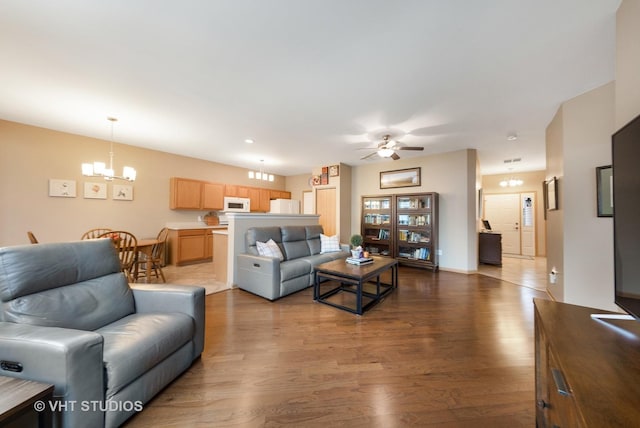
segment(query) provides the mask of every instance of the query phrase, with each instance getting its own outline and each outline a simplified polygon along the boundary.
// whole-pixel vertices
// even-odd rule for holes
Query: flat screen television
[[[638,320],[640,320],[640,115],[613,134],[612,139],[613,214],[614,236],[614,261],[615,303]]]

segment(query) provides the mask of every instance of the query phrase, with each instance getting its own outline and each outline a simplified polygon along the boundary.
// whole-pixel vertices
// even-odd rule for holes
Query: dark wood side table
[[[479,262],[485,264],[502,265],[501,252],[502,254],[501,233],[485,232],[481,232],[479,235]]]
[[[0,376],[0,426],[8,428],[43,427],[48,428],[52,426],[52,418],[51,403],[53,399],[53,394],[54,386],[49,384],[9,377]],[[40,411],[41,404],[43,405]]]

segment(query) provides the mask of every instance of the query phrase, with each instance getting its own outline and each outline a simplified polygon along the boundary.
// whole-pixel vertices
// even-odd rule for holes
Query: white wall
[[[614,310],[618,309],[613,303],[613,231],[611,218],[597,217],[596,176],[596,167],[611,164],[611,136],[614,126],[614,83],[612,82],[565,102],[547,130],[547,157],[548,161],[547,178],[557,176],[559,183],[559,210],[547,212],[548,224],[548,253],[547,264],[549,272],[554,266],[558,271],[557,284],[548,284],[549,291],[556,300],[579,305]]]
[[[615,129],[618,129],[640,114],[640,25],[640,0],[624,0],[617,11],[616,22],[616,78],[615,101],[616,105],[615,112]]]
[[[439,248],[443,251],[438,261],[441,269],[467,273],[477,271],[477,243],[476,208],[477,204],[476,177],[477,154],[475,150],[469,149],[452,152],[415,158],[371,164],[352,168],[352,233],[360,233],[361,221],[361,195],[371,195],[428,192],[439,192]],[[421,167],[421,186],[391,189],[379,189],[379,172],[383,171],[410,168]]]
[[[613,267],[613,218],[597,217],[596,166],[611,165],[611,135],[614,129],[614,83],[610,83],[566,102],[563,107],[564,129],[564,177],[562,197],[564,218],[564,300],[577,305],[615,310],[614,300]]]

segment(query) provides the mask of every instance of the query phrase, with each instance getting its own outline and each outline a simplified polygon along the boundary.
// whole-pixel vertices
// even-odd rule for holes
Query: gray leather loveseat
[[[119,260],[110,239],[100,239],[65,243],[41,244],[0,248],[0,375],[39,381],[55,385],[54,398],[62,411],[54,412],[54,427],[117,427],[141,408],[159,391],[189,367],[202,352],[204,344],[204,289],[200,287],[162,285],[129,285],[120,270]]]
[[[340,245],[341,251],[321,254],[320,234],[324,232],[321,225],[305,226],[259,227],[251,228],[247,231],[245,239],[246,253],[237,255],[237,267],[238,271],[237,284],[239,288],[258,295],[270,300],[274,300],[313,285],[315,265],[342,258],[346,259],[350,254],[348,245]],[[270,239],[274,239],[281,251],[285,260],[281,261],[276,257],[267,257],[258,255],[256,242],[266,242]]]

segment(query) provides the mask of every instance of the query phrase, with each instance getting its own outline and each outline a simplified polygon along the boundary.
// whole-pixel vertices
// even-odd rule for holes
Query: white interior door
[[[502,234],[502,253],[521,255],[521,233],[520,194],[496,194],[494,195],[485,195],[484,206],[484,219],[488,220],[493,231],[498,232]]]

